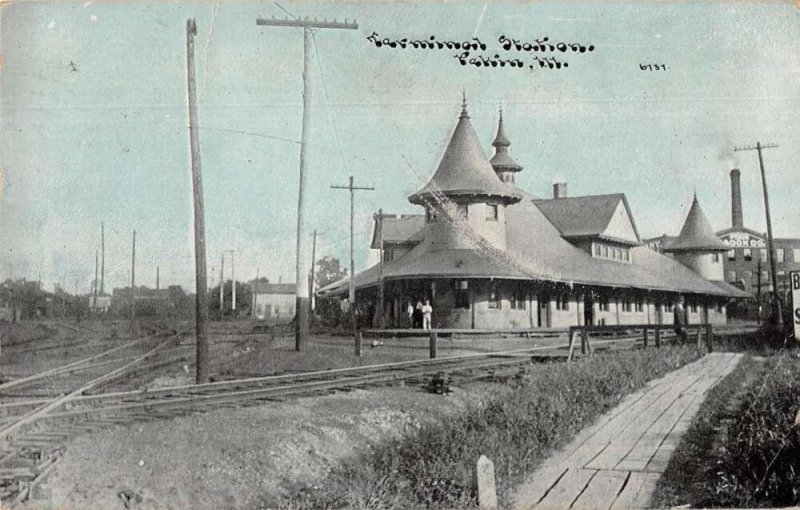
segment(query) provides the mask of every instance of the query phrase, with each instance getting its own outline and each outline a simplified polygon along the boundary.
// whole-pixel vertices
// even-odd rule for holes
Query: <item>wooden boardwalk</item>
[[[596,421],[594,425],[584,430],[567,446],[547,461],[515,493],[514,508],[519,510],[540,509],[611,509],[646,508],[657,481],[665,469],[671,455],[711,388],[734,369],[743,355],[731,353],[712,353],[657,380],[650,382],[645,388],[626,397],[619,405]]]

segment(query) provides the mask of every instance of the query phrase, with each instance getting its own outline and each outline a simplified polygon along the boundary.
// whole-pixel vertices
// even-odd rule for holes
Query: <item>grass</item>
[[[472,482],[474,464],[482,453],[494,460],[500,503],[509,503],[512,490],[557,448],[565,444],[577,433],[601,414],[616,405],[623,396],[642,387],[645,383],[696,359],[700,355],[694,347],[675,347],[601,354],[570,364],[553,364],[536,371],[534,375],[517,381],[514,388],[482,406],[475,406],[443,423],[425,425],[414,435],[375,447],[335,470],[320,486],[302,489],[294,499],[283,502],[282,507],[294,509],[327,508],[381,509],[396,508],[470,508],[477,504]]]
[[[657,508],[688,503],[696,507],[784,507],[800,505],[800,427],[795,423],[800,403],[800,360],[790,351],[783,351],[760,361],[749,358],[710,393],[708,399],[675,452],[657,487],[652,503]]]
[[[721,422],[730,418],[734,411],[732,404],[740,400],[747,389],[764,375],[765,364],[754,360],[751,356],[745,356],[736,368],[716,386],[710,390],[703,405],[698,412],[689,428],[671,457],[668,466],[659,480],[650,503],[653,508],[662,508],[678,506],[697,499],[698,482],[701,478],[707,458],[713,451]]]

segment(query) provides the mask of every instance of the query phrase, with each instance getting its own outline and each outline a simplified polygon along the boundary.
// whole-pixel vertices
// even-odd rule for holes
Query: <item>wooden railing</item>
[[[580,342],[581,354],[591,354],[593,350],[589,341],[590,333],[619,336],[620,332],[626,334],[642,335],[643,347],[648,347],[650,334],[652,330],[655,347],[660,349],[664,330],[673,333],[667,336],[678,338],[675,325],[633,324],[630,325],[595,325],[575,326],[569,327],[569,351],[568,360],[572,359],[574,351],[576,337],[580,335]],[[688,337],[690,332],[694,333],[696,342],[699,348],[702,338],[709,353],[713,348],[713,326],[709,323],[703,324],[686,324],[681,327]]]

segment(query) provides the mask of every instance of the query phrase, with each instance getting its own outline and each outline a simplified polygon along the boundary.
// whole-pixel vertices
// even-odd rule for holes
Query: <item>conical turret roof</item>
[[[496,149],[495,155],[491,158],[490,163],[495,171],[509,171],[518,172],[522,170],[522,166],[517,163],[508,153],[508,149],[511,143],[505,133],[503,121],[503,113],[501,108],[499,115],[498,132],[492,144]]]
[[[484,152],[469,119],[465,101],[457,124],[437,169],[433,176],[422,189],[408,197],[411,203],[423,205],[435,202],[435,195],[442,194],[449,198],[464,197],[493,198],[506,203],[518,202],[522,197],[519,192],[500,181]]]
[[[695,195],[691,206],[689,212],[677,239],[666,248],[665,251],[726,251],[728,248],[716,235],[706,216],[703,212]]]

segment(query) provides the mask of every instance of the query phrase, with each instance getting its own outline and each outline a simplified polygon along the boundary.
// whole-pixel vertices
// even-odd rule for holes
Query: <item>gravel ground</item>
[[[424,421],[442,419],[503,389],[499,385],[476,383],[445,396],[429,394],[417,387],[403,386],[354,391],[318,397],[311,397],[234,410],[222,410],[165,420],[114,427],[79,437],[67,445],[67,451],[44,486],[40,498],[31,504],[31,508],[103,509],[207,509],[270,508],[302,486],[317,483],[338,463],[373,444],[415,430]]]

